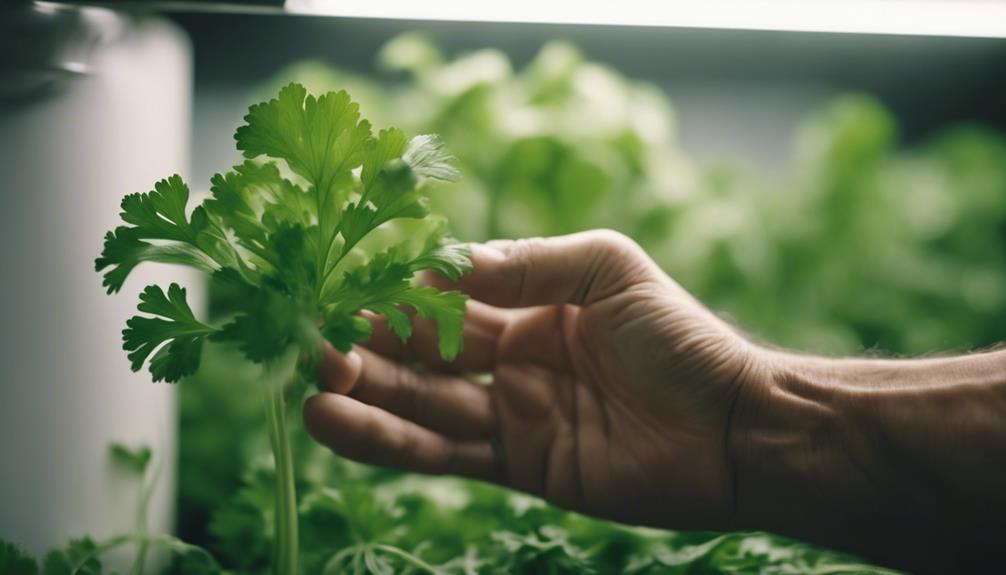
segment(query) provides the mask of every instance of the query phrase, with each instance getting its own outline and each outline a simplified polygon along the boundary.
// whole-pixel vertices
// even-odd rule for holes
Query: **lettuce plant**
[[[234,137],[246,161],[211,180],[211,197],[191,209],[189,188],[177,174],[155,184],[153,192],[127,195],[121,203],[123,225],[106,234],[103,252],[95,264],[109,293],[119,291],[130,272],[142,261],[181,264],[201,270],[236,296],[237,313],[220,327],[199,320],[186,299],[186,290],[173,282],[166,290],[153,284],[142,291],[138,310],[144,314],[130,318],[122,336],[134,372],[148,362],[154,381],[176,381],[197,371],[205,341],[234,343],[249,361],[263,365],[268,430],[276,468],[275,571],[283,575],[299,573],[297,502],[284,392],[298,377],[297,366],[309,366],[317,359],[325,339],[342,352],[370,336],[371,324],[358,314],[362,309],[387,316],[389,328],[404,340],[411,335],[412,323],[404,307],[437,323],[442,357],[454,358],[461,348],[466,296],[456,291],[443,292],[412,281],[417,272],[430,269],[454,280],[471,269],[467,248],[450,240],[443,221],[430,216],[424,192],[428,180],[452,180],[457,174],[437,137],[425,135],[408,138],[401,129],[389,128],[375,134],[345,90],[314,97],[299,83],[282,87],[277,98],[252,106]],[[423,221],[397,240],[388,222],[404,219]]]

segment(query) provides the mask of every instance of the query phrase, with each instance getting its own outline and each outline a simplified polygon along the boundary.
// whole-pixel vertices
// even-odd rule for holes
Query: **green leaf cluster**
[[[38,571],[38,565],[34,558],[29,555],[22,549],[13,543],[0,539],[0,573],[11,575],[37,575]]]
[[[466,248],[453,243],[442,220],[431,217],[425,194],[426,181],[453,179],[458,175],[438,138],[427,134],[408,139],[403,131],[390,127],[375,134],[345,90],[315,97],[295,82],[282,88],[276,98],[252,106],[234,137],[246,160],[229,171],[212,177],[209,199],[190,207],[190,188],[176,175],[157,183],[151,192],[126,196],[121,205],[123,225],[107,233],[103,251],[95,264],[109,293],[120,290],[129,274],[142,262],[180,263],[210,274],[213,282],[235,293],[236,313],[223,327],[211,326],[197,319],[181,286],[148,286],[141,294],[138,310],[145,314],[130,319],[122,336],[134,372],[147,361],[154,380],[176,381],[197,371],[206,340],[234,343],[250,361],[261,363],[276,359],[292,347],[305,357],[316,357],[325,338],[343,352],[369,336],[370,324],[357,315],[363,309],[387,315],[393,330],[404,339],[411,335],[411,311],[437,322],[443,358],[450,359],[459,353],[466,297],[458,292],[443,292],[415,284],[413,277],[429,269],[455,280],[471,268]],[[402,220],[416,220],[411,236],[388,246],[370,238],[389,235],[383,229]]]

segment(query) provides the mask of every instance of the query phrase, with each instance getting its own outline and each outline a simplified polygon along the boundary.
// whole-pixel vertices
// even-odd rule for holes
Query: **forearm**
[[[1006,351],[951,358],[916,360],[834,360],[765,352],[765,382],[741,393],[731,426],[730,446],[737,467],[736,516],[739,526],[766,529],[854,551],[885,562],[911,568],[936,570],[981,558],[980,552],[993,552],[980,538],[1005,534],[1006,487]]]

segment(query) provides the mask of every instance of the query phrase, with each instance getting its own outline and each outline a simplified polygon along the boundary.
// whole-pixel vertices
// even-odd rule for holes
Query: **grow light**
[[[349,17],[425,20],[510,22],[651,26],[893,34],[1006,38],[1006,3],[982,0],[827,0],[810,2],[789,0],[740,0],[673,1],[655,2],[651,0],[587,0],[579,2],[528,0],[473,2],[469,0],[372,0],[365,2],[349,2],[342,0],[287,0],[285,6],[288,12]]]

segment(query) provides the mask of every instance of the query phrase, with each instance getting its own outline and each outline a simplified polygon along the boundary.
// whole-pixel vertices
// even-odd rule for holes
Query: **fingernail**
[[[325,345],[323,361],[319,367],[320,383],[324,389],[332,392],[345,394],[352,388],[359,371],[362,359],[355,351],[351,351],[346,354],[340,352],[330,345]]]

